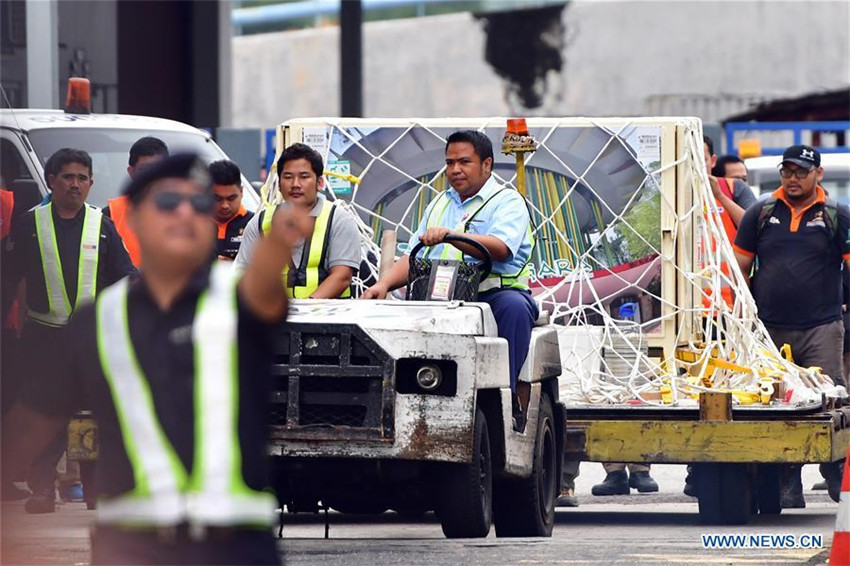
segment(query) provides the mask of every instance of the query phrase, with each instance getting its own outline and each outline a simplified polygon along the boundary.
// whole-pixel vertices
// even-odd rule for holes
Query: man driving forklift
[[[447,235],[461,235],[474,240],[486,249],[492,260],[491,274],[479,284],[479,301],[489,303],[497,324],[499,337],[507,339],[509,350],[510,382],[513,395],[514,429],[523,431],[530,390],[528,384],[517,384],[518,375],[528,353],[531,331],[539,312],[529,290],[530,261],[534,243],[529,212],[523,197],[517,192],[501,185],[492,175],[494,157],[492,143],[486,135],[478,131],[462,130],[448,136],[445,153],[446,175],[451,186],[429,204],[409,244],[407,253],[371,287],[362,295],[363,299],[383,299],[391,291],[407,284],[410,267],[409,253],[419,242],[432,248],[429,254],[444,259],[460,259],[468,257],[478,260],[484,259],[484,254],[470,244],[457,241],[442,244]]]

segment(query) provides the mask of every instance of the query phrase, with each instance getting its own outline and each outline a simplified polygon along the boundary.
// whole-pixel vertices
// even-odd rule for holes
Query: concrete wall
[[[571,2],[540,32],[545,42],[560,53],[559,70],[540,71],[534,87],[542,102],[538,107],[526,108],[514,82],[502,76],[484,59],[487,46],[506,34],[487,34],[486,28],[497,29],[493,20],[464,13],[437,17],[368,23],[364,31],[364,105],[366,117],[431,117],[521,114],[530,115],[579,115],[696,114],[711,122],[745,109],[754,101],[850,86],[850,2],[793,3],[760,1],[756,2]],[[233,38],[233,125],[267,127],[290,118],[339,114],[338,28],[324,28]],[[511,71],[519,75],[524,60],[530,65],[539,60],[540,53],[513,52],[521,61]],[[523,23],[523,13],[510,16]]]

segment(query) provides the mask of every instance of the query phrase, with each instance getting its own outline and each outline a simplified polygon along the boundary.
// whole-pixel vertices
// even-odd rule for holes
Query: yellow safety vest
[[[335,208],[333,204],[322,198],[322,209],[316,218],[312,236],[310,240],[309,248],[304,250],[298,269],[291,273],[289,266],[284,269],[283,274],[288,298],[309,298],[326,278],[328,274],[325,268],[325,262]],[[276,205],[268,205],[264,211],[261,228],[262,234],[267,234],[271,228],[273,216],[276,209]],[[350,289],[347,288],[342,294],[340,298],[350,298]]]
[[[94,300],[96,292],[102,212],[95,207],[86,204],[80,247],[78,270],[76,299],[72,308],[66,289],[63,270],[58,250],[55,227],[53,219],[52,202],[34,209],[35,224],[48,302],[48,312],[44,314],[28,309],[28,317],[37,322],[48,326],[59,327],[66,325],[73,311],[85,302]]]
[[[531,242],[531,249],[529,253],[529,257],[519,271],[515,274],[498,274],[492,273],[483,281],[479,285],[479,293],[499,288],[513,288],[523,290],[529,289],[531,259],[535,245],[533,234],[530,223],[527,232]],[[450,203],[449,198],[444,191],[438,198],[444,201],[438,215],[434,218],[433,211],[437,208],[438,203],[430,210],[426,223],[426,228],[442,226],[441,222]],[[507,189],[503,187],[495,191],[465,220],[460,221],[454,230],[466,233],[468,227],[478,213],[491,201]],[[449,244],[445,244],[440,259],[451,259],[462,260],[464,253]],[[430,252],[430,250],[426,252],[426,258]]]
[[[96,519],[102,524],[126,526],[165,527],[187,522],[192,526],[253,526],[269,528],[273,521],[277,501],[273,494],[248,488],[242,474],[242,454],[238,436],[238,409],[239,403],[236,279],[229,265],[216,264],[212,269],[209,286],[200,297],[192,327],[195,367],[194,390],[195,422],[195,448],[191,475],[187,472],[158,419],[148,379],[143,374],[129,332],[127,304],[128,282],[127,277],[102,292],[96,303],[97,339],[100,363],[111,393],[127,455],[133,470],[135,487],[129,492],[99,500]]]

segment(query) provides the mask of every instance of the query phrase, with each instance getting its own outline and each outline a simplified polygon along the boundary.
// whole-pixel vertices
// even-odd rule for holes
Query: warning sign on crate
[[[352,185],[349,178],[351,171],[350,162],[346,160],[330,160],[328,163],[326,176],[328,185],[331,191],[336,195],[351,194],[352,190]]]

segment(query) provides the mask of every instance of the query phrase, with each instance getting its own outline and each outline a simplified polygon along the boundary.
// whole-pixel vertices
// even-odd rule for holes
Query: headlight
[[[426,391],[432,391],[440,386],[442,379],[442,372],[437,366],[430,364],[426,364],[419,368],[416,373],[416,379],[419,386]]]

